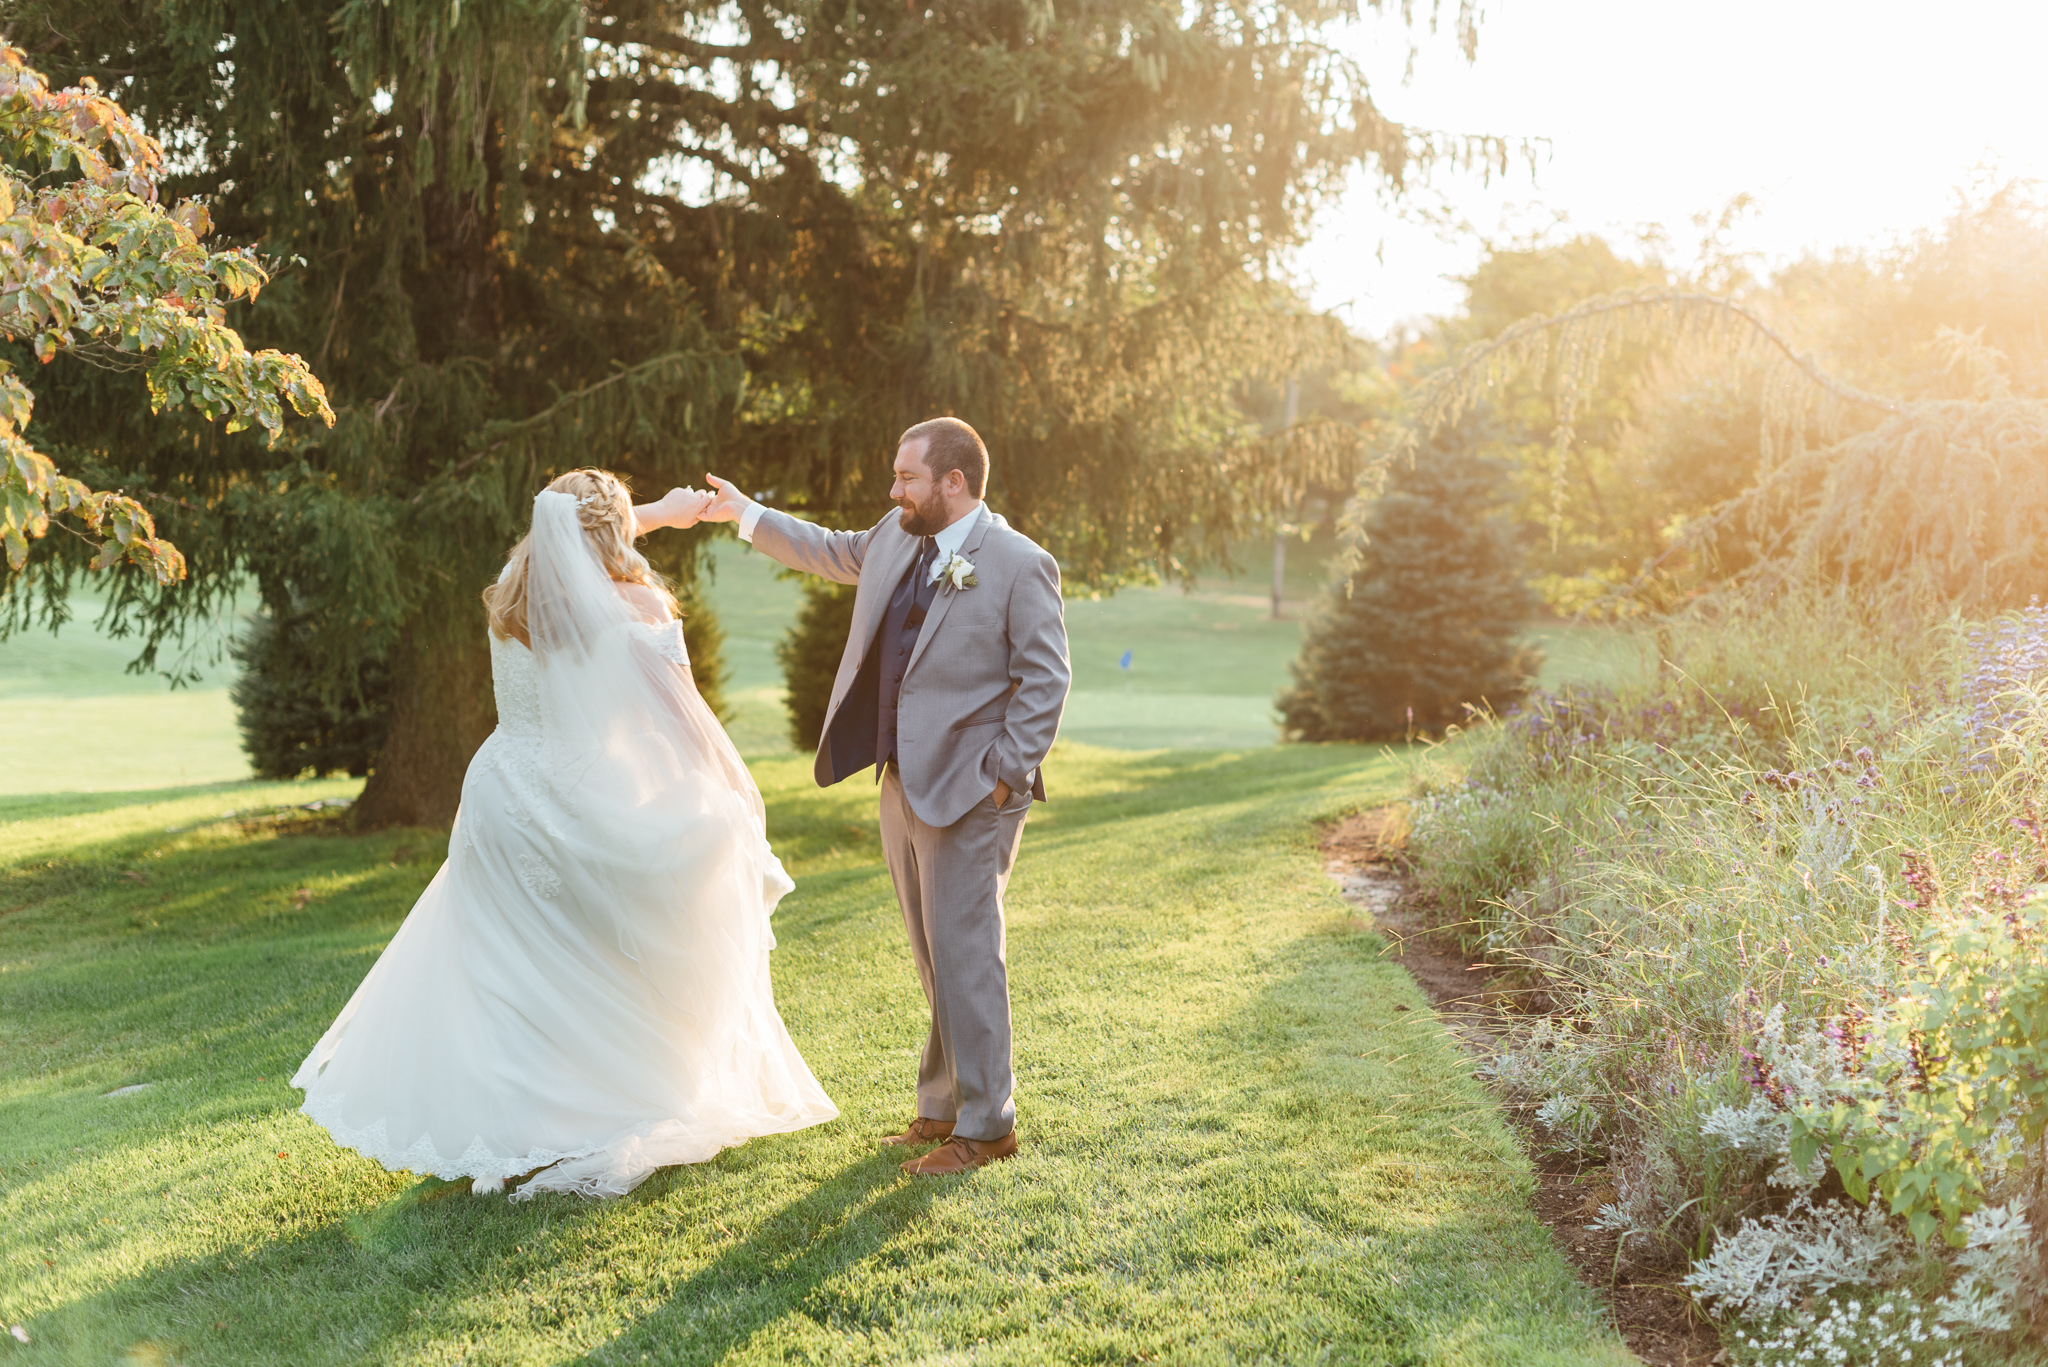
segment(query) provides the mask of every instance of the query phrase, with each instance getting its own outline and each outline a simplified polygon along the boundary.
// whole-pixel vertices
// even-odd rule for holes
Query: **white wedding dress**
[[[350,1000],[291,1081],[306,1092],[303,1113],[385,1168],[478,1179],[479,1190],[540,1168],[513,1199],[552,1189],[597,1197],[624,1194],[662,1165],[699,1162],[755,1136],[794,1131],[837,1116],[788,1034],[772,999],[769,913],[793,886],[766,842],[759,791],[689,679],[680,624],[635,620],[586,546],[569,496],[545,492],[537,501],[529,561],[528,628],[535,646],[491,641],[499,724],[468,768],[448,858]]]

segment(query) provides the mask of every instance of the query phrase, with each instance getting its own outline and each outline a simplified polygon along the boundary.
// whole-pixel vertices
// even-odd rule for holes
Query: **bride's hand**
[[[715,498],[714,492],[687,488],[675,488],[662,500],[668,505],[672,519],[670,525],[680,529],[685,529],[695,526],[703,517],[705,511]]]
[[[702,517],[705,509],[716,496],[710,492],[687,488],[672,488],[667,494],[653,503],[634,508],[637,536],[662,527],[685,529],[694,526]]]

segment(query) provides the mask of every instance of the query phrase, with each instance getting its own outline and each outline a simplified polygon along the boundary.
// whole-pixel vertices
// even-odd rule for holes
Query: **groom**
[[[898,507],[866,532],[829,531],[753,502],[719,478],[703,521],[738,521],[738,535],[784,565],[857,587],[851,631],[834,685],[814,769],[824,787],[873,765],[879,770],[881,839],[932,1018],[917,1085],[918,1117],[887,1144],[943,1144],[902,1168],[920,1175],[961,1173],[1015,1153],[1012,1056],[1003,899],[1031,800],[1045,798],[1039,768],[1053,742],[1070,678],[1057,563],[982,503],[990,458],[978,434],[958,418],[938,418],[912,426],[898,441],[891,497]]]

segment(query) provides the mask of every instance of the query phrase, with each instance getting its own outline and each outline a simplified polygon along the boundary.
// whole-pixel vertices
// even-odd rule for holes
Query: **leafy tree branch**
[[[54,91],[17,48],[0,48],[0,336],[25,343],[44,365],[63,352],[116,367],[129,360],[146,370],[152,412],[186,405],[232,432],[259,425],[275,441],[287,401],[297,413],[334,422],[321,383],[297,356],[268,350],[252,353],[223,319],[228,301],[253,299],[269,276],[249,248],[210,252],[202,243],[210,227],[205,207],[191,199],[167,211],[156,200],[165,162],[160,145],[92,84]],[[0,541],[14,571],[26,564],[29,540],[46,536],[52,517],[74,516],[101,542],[90,566],[103,569],[125,559],[169,585],[185,577],[185,557],[157,535],[154,520],[138,501],[121,493],[97,491],[60,471],[26,436],[35,395],[7,362],[0,362]]]

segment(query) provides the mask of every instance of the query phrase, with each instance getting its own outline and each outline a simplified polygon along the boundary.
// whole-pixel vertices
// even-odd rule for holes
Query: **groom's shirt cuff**
[[[741,515],[737,529],[738,538],[751,544],[758,523],[765,510],[765,506],[758,503],[750,503]]]

